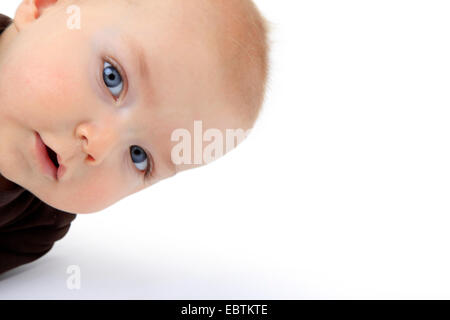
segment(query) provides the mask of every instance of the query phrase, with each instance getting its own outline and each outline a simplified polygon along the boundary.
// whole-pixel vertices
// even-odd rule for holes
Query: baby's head
[[[268,53],[264,20],[250,0],[23,0],[16,13],[13,23],[0,37],[0,173],[8,179],[22,186],[51,206],[72,213],[90,213],[102,210],[123,198],[184,170],[203,165],[235,147],[230,137],[234,133],[245,135],[257,119],[263,100],[267,74]],[[51,170],[47,175],[37,147],[41,140],[58,155],[61,176],[55,177]]]

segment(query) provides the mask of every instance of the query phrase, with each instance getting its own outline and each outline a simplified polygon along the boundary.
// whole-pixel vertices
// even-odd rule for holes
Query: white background
[[[263,13],[273,23],[271,77],[264,112],[248,140],[231,153],[208,166],[183,173],[132,196],[101,212],[77,217],[67,235],[43,258],[0,276],[0,298],[119,299],[373,299],[450,298],[450,215],[450,151],[450,3],[446,1],[381,0],[373,1],[292,1],[255,0]],[[78,265],[81,270],[81,290],[69,290],[66,285],[68,265]],[[1,0],[0,11],[12,16],[19,1]]]

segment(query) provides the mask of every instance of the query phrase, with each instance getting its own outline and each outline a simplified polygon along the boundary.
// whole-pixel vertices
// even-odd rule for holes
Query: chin
[[[93,213],[98,211],[90,205],[84,206],[82,204],[78,203],[75,202],[77,201],[73,201],[74,205],[76,203],[76,205],[75,206],[70,204],[64,203],[60,201],[54,201],[54,199],[46,199],[46,197],[42,197],[42,198],[37,195],[36,195],[40,200],[49,206],[56,209],[67,213],[76,214],[86,214]]]
[[[75,214],[90,214],[98,212],[102,210],[103,209],[98,209],[90,207],[82,207],[76,206],[78,207],[67,206],[55,204],[54,205],[48,204],[51,206],[57,209],[68,213]]]

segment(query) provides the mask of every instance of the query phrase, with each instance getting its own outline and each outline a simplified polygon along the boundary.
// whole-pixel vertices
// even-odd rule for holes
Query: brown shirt
[[[9,17],[2,14],[0,14],[0,34],[7,28],[12,21]]]
[[[6,271],[27,263],[31,262],[41,257],[50,251],[56,241],[64,237],[69,230],[71,222],[75,219],[76,215],[58,210],[50,206],[43,202],[24,188],[7,179],[0,174],[0,274]],[[0,34],[10,24],[12,20],[5,16],[0,14]]]

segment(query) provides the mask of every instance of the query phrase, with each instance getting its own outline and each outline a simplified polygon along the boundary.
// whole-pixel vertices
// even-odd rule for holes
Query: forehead
[[[121,25],[120,31],[124,34],[128,33],[142,48],[143,55],[148,65],[148,75],[152,85],[152,94],[153,108],[160,108],[165,114],[177,113],[178,117],[194,118],[199,119],[218,112],[224,112],[222,106],[227,97],[224,76],[224,65],[221,60],[220,40],[215,36],[214,25],[213,21],[201,16],[201,9],[188,5],[191,1],[170,1],[150,1],[143,5],[144,10],[139,10],[132,5],[127,11],[130,19]],[[170,6],[176,2],[177,6]]]

